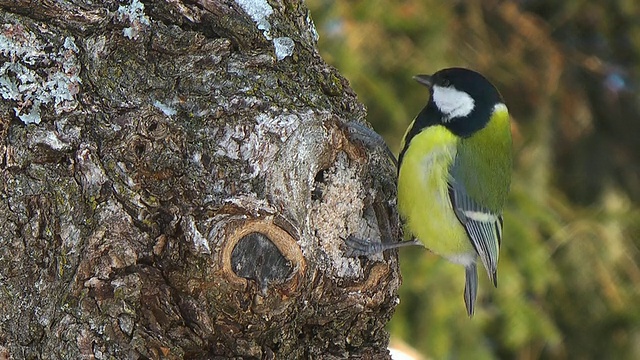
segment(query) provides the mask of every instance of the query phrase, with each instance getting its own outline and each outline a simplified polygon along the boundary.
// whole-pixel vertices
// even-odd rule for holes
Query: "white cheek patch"
[[[457,90],[453,86],[447,87],[443,87],[435,85],[432,89],[433,91],[433,101],[438,108],[445,116],[444,122],[447,122],[454,118],[467,116],[472,112],[475,106],[475,103],[472,97],[466,92]]]
[[[494,106],[493,111],[494,113],[501,112],[506,112],[508,111],[506,105],[503,103],[498,103]]]

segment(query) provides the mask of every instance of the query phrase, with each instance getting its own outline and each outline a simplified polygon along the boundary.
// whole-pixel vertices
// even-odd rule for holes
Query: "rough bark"
[[[386,358],[388,335],[384,328],[397,302],[398,266],[394,253],[369,259],[345,257],[342,239],[352,234],[378,241],[400,237],[395,206],[394,169],[381,152],[351,138],[344,124],[364,119],[364,110],[344,79],[322,61],[315,48],[316,34],[305,6],[299,1],[132,1],[120,2],[0,0],[0,168],[0,359],[111,358]]]

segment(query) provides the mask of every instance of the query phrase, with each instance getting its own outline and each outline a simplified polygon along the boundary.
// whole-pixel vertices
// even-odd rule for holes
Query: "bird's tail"
[[[469,317],[472,317],[474,313],[474,309],[477,295],[477,285],[478,281],[476,264],[475,262],[465,268],[465,273],[466,277],[465,282],[464,299]]]

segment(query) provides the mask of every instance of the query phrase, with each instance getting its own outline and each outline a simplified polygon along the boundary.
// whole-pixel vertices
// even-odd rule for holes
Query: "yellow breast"
[[[447,186],[448,170],[455,157],[458,138],[443,126],[429,126],[411,139],[410,145],[406,150],[402,159],[398,176],[398,206],[400,214],[405,221],[405,231],[412,234],[422,242],[432,251],[455,262],[467,261],[459,258],[474,252],[472,246],[463,227],[459,222],[452,208]]]

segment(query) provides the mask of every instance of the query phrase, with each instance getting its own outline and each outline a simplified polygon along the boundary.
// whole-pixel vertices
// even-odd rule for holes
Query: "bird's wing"
[[[476,202],[468,193],[460,177],[459,173],[460,165],[457,158],[450,170],[448,183],[450,200],[457,217],[465,229],[475,250],[480,257],[487,272],[494,285],[497,286],[497,267],[499,248],[501,243],[503,222],[502,215],[491,211]]]

